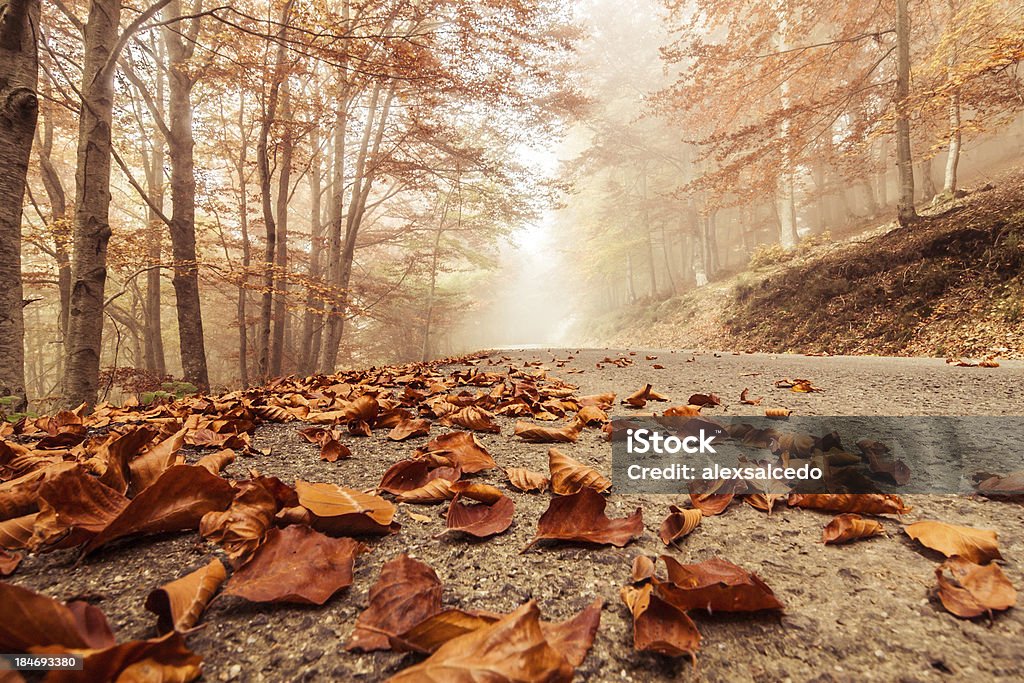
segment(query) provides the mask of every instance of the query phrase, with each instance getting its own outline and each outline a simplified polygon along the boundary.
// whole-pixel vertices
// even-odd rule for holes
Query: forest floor
[[[889,221],[844,240],[822,240],[819,236],[790,252],[768,249],[755,260],[755,268],[663,301],[645,302],[609,314],[587,330],[587,336],[611,345],[634,344],[654,347],[719,349],[726,348],[746,351],[984,358],[1024,358],[1024,169],[1009,171],[951,203],[920,208],[921,220],[903,228]]]
[[[708,517],[675,547],[667,550],[656,534],[670,504],[684,501],[663,496],[610,494],[607,515],[618,518],[642,507],[645,533],[623,548],[541,544],[523,554],[551,497],[512,490],[500,469],[478,475],[515,500],[515,517],[510,530],[487,540],[473,541],[443,532],[445,506],[398,506],[400,533],[369,541],[373,551],[357,559],[354,584],[321,607],[248,603],[236,597],[218,597],[187,642],[204,660],[205,680],[274,681],[307,680],[379,681],[419,660],[418,656],[391,652],[355,653],[343,649],[384,562],[406,552],[431,566],[444,584],[444,605],[507,612],[535,598],[546,620],[568,618],[599,596],[606,601],[594,646],[577,672],[577,681],[1019,681],[1024,670],[1024,611],[1019,606],[988,619],[963,620],[950,614],[929,594],[941,556],[909,539],[900,524],[928,518],[997,531],[1007,577],[1018,587],[1024,586],[1024,506],[969,497],[912,495],[904,499],[914,509],[902,518],[880,518],[888,535],[841,546],[823,546],[820,532],[832,514],[781,506],[771,515],[735,502],[723,515]],[[787,407],[802,415],[1021,414],[1024,410],[1024,362],[1008,361],[995,368],[953,367],[938,359],[716,354],[685,351],[553,350],[495,352],[476,367],[499,372],[513,364],[579,384],[579,394],[617,392],[619,400],[649,382],[671,402],[648,407],[683,404],[693,392],[715,392],[730,406],[707,410],[708,414],[761,414],[766,407]],[[686,563],[721,557],[761,576],[785,606],[781,613],[693,615],[704,638],[695,662],[633,651],[631,615],[618,595],[638,554],[669,554]],[[213,547],[193,532],[132,540],[100,550],[76,566],[74,550],[28,556],[9,580],[61,599],[87,595],[106,613],[120,638],[151,637],[155,618],[142,608],[148,591],[208,562]],[[224,475],[243,479],[250,468],[286,481],[332,482],[359,490],[374,489],[387,469],[444,429],[399,444],[376,432],[369,438],[345,437],[354,457],[331,463],[320,460],[318,447],[298,437],[302,423],[264,424],[254,432],[253,449],[271,454],[239,458]],[[503,433],[477,435],[499,466],[546,472],[548,445],[524,443],[512,436],[513,418],[497,418]],[[563,452],[608,474],[611,450],[599,429],[586,429],[576,443],[558,444]],[[823,392],[797,393],[775,387],[774,380],[786,376],[811,379]],[[745,387],[765,398],[763,406],[739,405],[735,399]],[[626,367],[596,365],[610,355]]]

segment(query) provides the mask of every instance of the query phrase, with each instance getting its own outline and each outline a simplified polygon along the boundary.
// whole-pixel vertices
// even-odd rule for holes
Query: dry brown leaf
[[[746,405],[760,405],[764,399],[764,397],[750,398],[749,395],[749,388],[744,388],[741,392],[739,399],[739,403]]]
[[[353,633],[346,647],[349,650],[368,651],[390,649],[389,636],[398,636],[441,611],[441,598],[443,587],[434,570],[424,563],[403,554],[385,563],[376,582],[369,591],[368,606],[357,619]]]
[[[504,615],[488,613],[470,612],[459,609],[445,609],[415,625],[405,632],[389,639],[392,649],[403,652],[412,651],[427,654],[432,653],[445,643],[458,637],[480,629],[494,623]]]
[[[822,540],[824,544],[842,544],[865,538],[884,535],[884,529],[879,521],[866,519],[855,513],[843,513],[834,517],[823,529]]]
[[[581,407],[576,416],[578,422],[585,425],[604,424],[609,420],[607,413],[599,407],[591,405]]]
[[[790,416],[793,412],[793,410],[785,408],[765,408],[765,416],[771,418],[786,418]]]
[[[695,417],[701,415],[701,406],[697,405],[682,405],[668,408],[663,413],[663,415],[669,417],[676,416]]]
[[[155,639],[130,641],[100,649],[77,649],[52,646],[33,648],[33,654],[75,654],[83,657],[83,669],[76,671],[51,671],[46,678],[47,683],[91,683],[95,681],[116,681],[120,683],[146,683],[157,681],[164,683],[188,683],[197,679],[201,674],[202,658],[188,649],[182,635],[175,631]]]
[[[645,386],[629,395],[628,397],[622,400],[622,404],[638,408],[644,407],[649,399],[652,388],[652,384],[646,384]]]
[[[668,556],[662,555],[662,559],[666,566],[669,581],[658,585],[658,595],[680,610],[706,609],[710,612],[745,612],[784,608],[771,589],[757,576],[727,561],[717,558],[695,564],[685,565]]]
[[[378,491],[386,491],[394,494],[398,494],[420,488],[431,480],[440,478],[452,481],[458,480],[461,475],[460,470],[450,467],[431,467],[431,463],[424,458],[408,459],[397,462],[386,471],[378,487]]]
[[[461,427],[475,431],[499,434],[501,430],[499,425],[495,421],[490,413],[476,406],[466,406],[453,413],[446,415],[439,420],[441,424]]]
[[[700,523],[703,515],[700,509],[681,509],[674,505],[670,505],[670,513],[662,523],[659,530],[659,536],[663,542],[667,546],[692,532]]]
[[[39,513],[34,513],[24,516],[7,520],[0,522],[0,547],[13,550],[23,549],[27,547],[34,531],[34,525]]]
[[[943,522],[926,520],[904,526],[905,533],[927,547],[940,552],[947,557],[959,556],[977,564],[985,564],[993,560],[1003,559],[998,549],[997,534],[994,530],[980,529],[948,524]]]
[[[492,504],[496,502],[504,496],[501,490],[493,486],[479,482],[461,481],[453,484],[451,488],[452,492],[459,494],[464,498],[488,504]]]
[[[1020,470],[1011,473],[1005,476],[992,476],[985,479],[977,485],[977,489],[978,493],[987,497],[996,498],[1004,497],[1009,498],[1020,496],[1024,496],[1024,470]]]
[[[346,459],[352,457],[352,452],[348,447],[335,438],[329,438],[322,441],[320,455],[321,460],[333,463],[340,459]]]
[[[690,493],[691,502],[695,508],[699,510],[704,516],[714,516],[722,513],[728,508],[734,498],[734,494],[730,493],[725,494],[705,493]]]
[[[202,517],[209,512],[227,510],[234,497],[234,490],[229,482],[201,467],[186,465],[177,465],[166,470],[159,479],[140,493],[125,506],[115,518],[84,545],[83,554],[87,554],[105,544],[130,535],[159,533],[198,528]]]
[[[1011,608],[1016,604],[1018,593],[997,564],[982,566],[960,557],[952,557],[935,570],[938,585],[936,591],[943,606],[954,615],[965,618],[971,618]],[[948,570],[950,578],[945,575]]]
[[[639,555],[634,558],[631,570],[631,579],[634,584],[642,583],[654,577],[655,573],[655,562],[649,557],[645,555]]]
[[[33,648],[48,646],[59,646],[67,648],[105,648],[114,644],[114,638],[103,612],[85,602],[62,603],[23,587],[0,581],[0,652],[26,652]]]
[[[389,440],[399,441],[403,441],[411,438],[429,435],[432,422],[425,419],[404,419],[394,426],[388,436]]]
[[[202,456],[196,464],[207,469],[213,474],[220,474],[223,469],[235,461],[236,457],[235,452],[230,449],[225,449],[220,451]]]
[[[320,483],[313,484],[298,480],[295,487],[299,504],[309,510],[312,515],[311,526],[315,529],[335,536],[396,533],[400,526],[394,520],[395,506],[382,497],[340,487],[334,484]]]
[[[183,428],[157,444],[141,456],[129,462],[130,476],[128,495],[133,498],[140,492],[155,482],[165,470],[178,463],[179,459],[178,453],[183,445],[187,429]]]
[[[573,667],[581,666],[591,648],[600,623],[604,600],[598,597],[576,615],[562,622],[551,623],[542,621],[541,627],[548,644],[563,655]]]
[[[429,480],[426,484],[418,488],[402,492],[395,497],[397,501],[405,503],[413,503],[426,504],[439,503],[453,498],[455,494],[452,490],[452,482],[446,479],[439,478]]]
[[[6,577],[14,573],[23,558],[22,553],[12,553],[0,547],[0,577]]]
[[[550,479],[552,491],[558,495],[569,495],[574,494],[585,488],[600,492],[608,491],[612,485],[611,481],[596,470],[564,454],[552,446],[548,451]]]
[[[322,605],[338,591],[351,585],[353,566],[357,555],[367,551],[366,546],[349,538],[333,538],[299,524],[282,529],[273,528],[269,530],[263,543],[256,551],[251,559],[234,572],[224,587],[223,594],[238,596],[253,602],[281,602]]]
[[[663,655],[675,657],[694,654],[699,648],[701,637],[696,626],[687,614],[665,601],[655,594],[653,585],[649,583],[638,587],[627,586],[622,589],[621,596],[633,616],[634,639],[634,648],[639,651],[652,651]]]
[[[622,547],[643,533],[642,509],[638,508],[633,514],[625,518],[611,519],[605,515],[606,499],[594,489],[583,488],[577,493],[553,498],[546,510],[539,520],[537,533],[524,552],[541,540],[567,541],[611,545]]]
[[[447,531],[457,531],[471,535],[478,538],[486,538],[504,532],[511,525],[515,509],[514,502],[506,496],[502,496],[492,504],[479,503],[468,505],[461,502],[463,495],[458,493],[452,500],[449,506],[446,518]]]
[[[463,472],[471,474],[489,470],[497,467],[492,457],[480,444],[472,433],[466,432],[451,432],[435,437],[423,447],[417,450],[417,457],[424,457],[428,455],[439,456],[446,458]]]
[[[788,504],[793,507],[826,510],[836,512],[849,512],[878,515],[885,514],[904,514],[910,511],[910,507],[906,506],[898,495],[892,494],[789,494],[788,499]]]
[[[576,399],[580,406],[593,406],[603,410],[609,409],[614,403],[616,394],[611,392],[585,396]]]
[[[701,406],[721,406],[721,399],[715,394],[706,394],[698,393],[690,396],[688,400],[688,405]]]
[[[493,623],[455,638],[440,646],[434,654],[426,660],[403,671],[388,679],[389,683],[423,683],[429,681],[452,683],[478,683],[482,681],[531,681],[551,683],[566,683],[572,680],[574,668],[546,639],[540,623],[540,614],[535,602],[531,601],[510,614]]]
[[[145,602],[145,609],[157,615],[157,631],[162,634],[171,631],[184,632],[196,625],[212,598],[226,577],[226,571],[219,559],[213,559],[209,564],[194,571],[151,592]]]
[[[199,529],[201,536],[221,545],[235,567],[249,557],[262,540],[267,530],[274,524],[275,516],[281,507],[293,507],[297,505],[297,498],[294,491],[275,478],[269,477],[258,477],[251,480],[240,482],[231,506],[226,511],[206,513],[201,520]]]
[[[522,468],[509,468],[504,471],[513,487],[525,492],[542,492],[549,486],[549,479],[542,474],[538,473]]]
[[[528,442],[535,443],[567,443],[576,442],[582,429],[582,422],[576,421],[559,428],[551,428],[534,425],[518,419],[514,427],[514,435]]]

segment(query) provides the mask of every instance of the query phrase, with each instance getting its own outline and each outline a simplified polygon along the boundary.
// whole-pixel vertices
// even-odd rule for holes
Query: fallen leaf
[[[892,494],[789,494],[788,499],[788,504],[793,507],[816,509],[838,512],[850,512],[868,514],[904,514],[910,511],[910,507],[906,506],[898,495]]]
[[[688,405],[701,406],[721,406],[721,400],[714,394],[706,394],[698,393],[690,396],[688,400]]]
[[[938,585],[936,591],[943,606],[954,615],[965,618],[971,618],[1011,608],[1016,604],[1018,593],[997,564],[981,566],[961,557],[952,557],[935,569]],[[950,578],[945,575],[948,570]]]
[[[765,397],[749,398],[749,388],[744,388],[741,392],[739,399],[739,403],[746,405],[760,405],[764,398]]]
[[[83,669],[76,671],[51,671],[46,678],[47,683],[90,683],[94,681],[115,681],[126,683],[157,681],[169,683],[188,683],[200,677],[202,658],[187,648],[182,634],[171,632],[161,637],[148,640],[134,640],[101,649],[80,649],[52,646],[33,648],[33,654],[75,654],[83,657]]]
[[[201,536],[221,545],[227,553],[233,565],[237,565],[253,553],[274,521],[281,505],[274,494],[276,479],[260,477],[252,480],[240,482],[233,501],[227,510],[210,512],[202,517],[199,528]],[[284,501],[284,505],[297,505],[297,496],[292,499]]]
[[[387,680],[391,683],[422,683],[426,681],[453,683],[475,683],[483,681],[543,681],[547,683],[559,683],[572,681],[574,667],[547,640],[541,627],[539,611],[535,602],[530,601],[512,613],[493,623],[455,638],[442,645],[426,660],[402,671]]]
[[[662,523],[659,530],[659,536],[663,543],[667,546],[692,532],[700,523],[703,515],[700,509],[681,509],[674,505],[670,505],[670,513]]]
[[[395,441],[403,441],[410,438],[430,435],[431,421],[424,419],[405,419],[396,424],[388,435],[389,439]]]
[[[424,459],[408,459],[397,462],[386,471],[378,487],[378,491],[386,491],[394,494],[398,494],[420,488],[431,480],[440,478],[452,481],[456,480],[462,475],[458,469],[450,467],[433,467]]]
[[[441,611],[442,584],[431,567],[404,554],[385,563],[375,584],[370,588],[367,607],[357,618],[354,631],[345,649],[365,651],[390,649],[389,635],[398,636]]]
[[[695,508],[699,510],[704,516],[715,516],[725,511],[731,503],[734,497],[732,493],[725,494],[705,493],[689,493],[691,502]]]
[[[224,566],[218,559],[213,559],[209,564],[181,578],[171,582],[151,592],[145,602],[145,609],[157,615],[157,631],[162,634],[171,631],[184,632],[195,626],[212,598],[227,576]]]
[[[639,587],[627,586],[622,589],[621,596],[633,616],[633,634],[634,648],[639,651],[650,651],[673,657],[692,655],[699,649],[701,637],[694,623],[685,612],[666,602],[653,592],[654,586],[649,583]]]
[[[593,406],[603,410],[609,409],[614,403],[616,394],[611,392],[585,396],[576,399],[580,406]]]
[[[550,479],[552,491],[558,495],[569,495],[577,493],[583,489],[591,489],[598,492],[605,492],[611,488],[612,482],[596,470],[562,453],[557,449],[553,447],[548,450]]]
[[[631,570],[631,579],[634,584],[645,582],[655,576],[655,562],[649,557],[645,555],[639,555],[634,558]]]
[[[47,646],[58,646],[66,648],[97,649],[112,646],[115,641],[105,617],[100,610],[84,602],[63,603],[23,587],[0,581],[0,649],[4,652],[27,652],[33,648]]]
[[[338,440],[334,438],[329,438],[324,440],[321,444],[320,459],[332,463],[340,459],[346,459],[352,457],[352,453],[349,447],[343,444]]]
[[[0,547],[0,577],[6,577],[13,574],[24,557],[21,553],[12,553]]]
[[[553,498],[538,522],[537,534],[523,552],[542,540],[573,541],[622,547],[643,533],[642,509],[638,508],[633,514],[625,518],[611,519],[605,515],[606,499],[592,488],[582,488],[579,492]]]
[[[229,482],[202,467],[186,465],[176,465],[166,470],[158,480],[141,492],[125,506],[113,520],[87,542],[83,548],[84,555],[105,544],[130,535],[159,533],[199,528],[201,518],[208,512],[226,510],[234,499],[234,491]]]
[[[459,531],[480,538],[486,538],[503,532],[509,528],[513,519],[515,508],[514,502],[506,496],[502,496],[492,504],[480,503],[469,505],[461,503],[462,494],[457,494],[452,500],[449,506],[446,518],[447,531]]]
[[[499,425],[495,422],[492,415],[486,411],[476,406],[466,406],[453,413],[446,415],[439,420],[441,424],[458,426],[475,431],[499,434],[501,430]]]
[[[626,398],[622,400],[622,404],[634,407],[641,408],[645,406],[649,398],[652,388],[652,384],[646,384],[645,386],[630,395]]]
[[[986,478],[977,485],[977,490],[979,494],[992,498],[1024,496],[1024,470],[1020,470],[1011,473],[1005,476],[994,476]]]
[[[525,492],[542,492],[549,486],[549,479],[542,474],[538,473],[522,468],[509,468],[504,471],[513,487]]]
[[[664,416],[677,416],[696,417],[701,415],[701,406],[697,405],[682,405],[668,408],[663,413]]]
[[[601,614],[604,604],[604,599],[597,598],[576,615],[562,622],[550,623],[542,621],[541,626],[542,631],[549,645],[564,656],[573,667],[578,667],[583,663],[592,645],[600,624]]]
[[[666,566],[669,581],[658,585],[658,594],[665,600],[680,610],[706,609],[710,612],[746,612],[770,609],[782,609],[782,605],[768,586],[756,575],[720,558],[716,558],[695,564],[685,565],[668,556],[662,555],[662,559]]]
[[[997,534],[994,530],[980,529],[948,524],[943,522],[926,520],[904,526],[905,533],[927,547],[940,552],[947,557],[959,556],[977,564],[985,564],[992,560],[1003,559],[998,549]]]
[[[577,421],[584,425],[603,424],[609,420],[607,413],[597,406],[590,405],[581,407],[576,416]]]
[[[576,442],[582,429],[582,423],[576,420],[568,425],[558,428],[551,428],[534,425],[519,419],[514,426],[514,435],[528,442],[535,443],[555,443]]]
[[[782,408],[766,408],[765,413],[766,417],[773,418],[786,418],[790,416],[794,412],[790,409]]]
[[[822,540],[824,544],[842,544],[865,538],[884,535],[884,527],[876,520],[863,519],[860,515],[852,513],[843,513],[834,517],[823,529]]]
[[[236,458],[235,452],[230,449],[225,449],[214,453],[205,455],[198,460],[196,465],[207,469],[213,474],[220,474],[224,468],[234,462]]]
[[[464,481],[460,481],[453,484],[451,487],[452,492],[459,494],[463,497],[487,504],[491,504],[496,502],[504,496],[501,490],[493,486],[478,482]]]
[[[471,474],[493,469],[497,466],[490,454],[481,446],[472,433],[466,432],[451,432],[434,438],[423,447],[417,450],[417,457],[423,457],[428,455],[441,456],[449,460],[463,472]]]
[[[387,534],[396,532],[400,527],[394,520],[395,506],[384,498],[331,484],[325,483],[309,483],[299,480],[295,486],[299,504],[309,510],[312,515],[311,525],[314,529],[336,536],[372,534]]]
[[[249,561],[236,570],[225,585],[223,594],[238,596],[252,602],[281,602],[322,605],[338,591],[351,585],[353,578],[353,566],[357,555],[367,551],[366,546],[349,538],[333,538],[304,526],[295,525],[282,529],[273,528],[268,531],[265,540]]]
[[[398,636],[389,638],[392,649],[399,651],[413,651],[427,654],[435,652],[441,645],[460,636],[473,632],[494,623],[504,616],[489,613],[469,612],[459,609],[445,609],[422,621]]]
[[[438,503],[451,499],[454,495],[452,488],[453,482],[442,478],[430,479],[426,484],[418,488],[402,492],[396,496],[396,500],[405,503],[414,503],[425,504]]]

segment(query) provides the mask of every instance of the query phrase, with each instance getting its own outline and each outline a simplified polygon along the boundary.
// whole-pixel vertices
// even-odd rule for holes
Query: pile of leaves
[[[443,535],[485,540],[506,532],[517,513],[514,499],[479,475],[500,472],[510,491],[550,497],[533,539],[521,552],[540,552],[560,543],[624,547],[644,533],[642,508],[617,519],[604,514],[612,483],[603,473],[550,446],[547,473],[499,465],[474,433],[502,434],[501,417],[516,420],[510,438],[532,443],[571,444],[585,430],[608,431],[615,393],[581,396],[574,385],[549,376],[544,366],[499,367],[505,360],[476,356],[442,362],[373,369],[306,378],[282,378],[264,387],[213,397],[195,396],[159,405],[101,405],[89,414],[83,408],[0,426],[0,576],[15,573],[24,554],[71,550],[82,559],[110,544],[170,532],[195,532],[208,543],[209,559],[199,568],[150,592],[144,605],[154,616],[154,637],[119,642],[100,609],[79,600],[64,602],[0,581],[0,651],[82,655],[84,671],[53,674],[53,680],[137,680],[158,672],[162,680],[191,681],[201,675],[201,659],[185,642],[212,601],[223,596],[254,603],[323,605],[353,584],[353,568],[381,537],[400,533],[395,504],[447,505]],[[482,680],[567,681],[586,657],[600,624],[603,603],[598,599],[566,622],[546,622],[532,600],[505,614],[445,607],[441,582],[431,567],[404,554],[384,563],[348,644],[350,650],[414,652],[424,657],[392,680]],[[667,577],[660,579],[650,558],[638,557],[622,597],[634,619],[634,647],[672,656],[694,655],[701,638],[691,614],[783,609],[782,603],[760,578],[720,558],[690,566],[663,556]],[[296,423],[296,437],[318,445],[322,460],[350,458],[359,439],[375,436],[397,442],[421,440],[385,472],[375,490],[357,490],[334,483],[282,480],[248,467],[243,477],[230,477],[224,469],[240,458],[269,456],[252,448],[252,435],[262,423]],[[658,534],[671,547],[738,500],[769,513],[778,505],[842,512],[824,528],[824,543],[842,543],[884,534],[880,522],[860,517],[899,514],[909,509],[893,495],[804,495],[770,489],[742,497],[719,487],[690,493],[689,507],[671,507]],[[994,561],[1000,559],[993,532],[921,521],[906,528],[910,536],[950,557],[937,570],[937,596],[948,610],[966,619],[1011,607],[1017,594]],[[795,458],[827,444],[779,432],[771,435],[732,434]],[[666,399],[647,384],[620,401],[632,410]],[[694,414],[722,403],[714,394],[694,394],[680,414]],[[985,480],[990,489],[1007,491],[1001,480]]]

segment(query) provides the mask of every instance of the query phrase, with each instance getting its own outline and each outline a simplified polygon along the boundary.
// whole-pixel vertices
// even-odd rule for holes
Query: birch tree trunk
[[[37,80],[38,74],[37,30],[39,19],[39,4],[37,0],[0,0],[0,397],[15,397],[9,408],[17,412],[27,407],[24,361],[24,309],[21,271],[21,221],[28,165],[38,114]]]
[[[951,198],[955,196],[958,180],[958,167],[961,150],[962,139],[961,124],[960,97],[959,92],[955,92],[951,97],[948,109],[948,116],[950,131],[942,194]]]
[[[908,0],[897,0],[896,34],[897,38],[897,73],[895,99],[896,103],[896,135],[897,163],[900,190],[897,211],[899,224],[905,225],[917,218],[914,200],[915,196],[909,113],[907,109],[910,87],[910,34],[911,30],[908,6]]]

